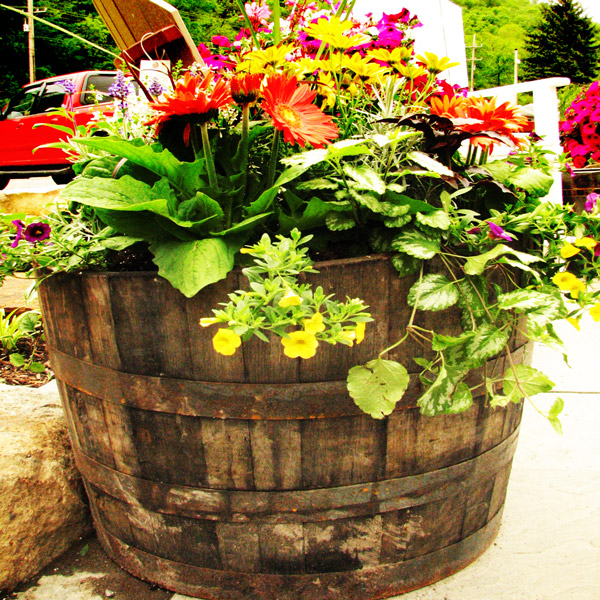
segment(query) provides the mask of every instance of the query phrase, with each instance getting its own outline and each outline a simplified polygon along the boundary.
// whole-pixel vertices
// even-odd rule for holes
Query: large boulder
[[[75,467],[64,416],[55,384],[51,383],[37,389],[0,385],[0,590],[9,591],[38,572],[66,550],[83,535],[87,535],[92,526],[80,476]]]

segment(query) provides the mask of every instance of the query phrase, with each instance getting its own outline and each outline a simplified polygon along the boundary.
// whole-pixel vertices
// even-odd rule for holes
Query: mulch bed
[[[16,367],[12,365],[7,354],[0,349],[0,382],[9,385],[17,385],[37,388],[47,383],[53,378],[53,374],[50,368],[47,350],[45,341],[39,335],[34,338],[26,338],[22,339],[17,342],[17,351],[27,359],[33,357],[33,361],[42,363],[45,367],[45,373],[35,373],[22,367]]]

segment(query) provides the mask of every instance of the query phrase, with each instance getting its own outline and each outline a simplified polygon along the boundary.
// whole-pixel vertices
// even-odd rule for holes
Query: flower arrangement
[[[313,259],[389,253],[399,275],[416,278],[407,299],[412,318],[393,349],[410,337],[417,338],[434,358],[414,357],[422,369],[419,405],[424,414],[454,413],[470,408],[473,388],[467,376],[504,350],[511,366],[499,377],[485,376],[475,387],[484,386],[491,406],[502,406],[551,389],[554,384],[540,371],[513,362],[508,343],[514,331],[534,341],[561,346],[552,323],[565,318],[577,327],[584,310],[600,321],[600,294],[590,285],[598,276],[600,220],[595,196],[583,214],[543,201],[552,183],[551,164],[516,107],[470,96],[437,77],[452,64],[431,54],[415,55],[409,31],[419,23],[405,9],[376,21],[352,16],[344,3],[322,10],[313,4],[291,1],[285,17],[262,1],[244,5],[244,26],[234,41],[219,35],[201,47],[205,65],[197,65],[172,80],[174,86],[149,102],[154,138],[126,136],[113,126],[108,137],[86,135],[75,138],[71,146],[86,149],[78,178],[62,191],[70,209],[28,225],[19,216],[6,221],[2,239],[2,273],[33,269],[44,272],[110,267],[139,255],[188,298],[222,278],[237,264],[242,265],[249,284],[200,321],[200,326],[216,326],[213,349],[228,357],[253,334],[264,340],[279,336],[286,356],[310,361],[322,343],[356,344],[369,334],[370,313],[360,299],[337,300],[301,282],[300,274],[313,270]],[[347,379],[350,394],[362,409],[378,418],[390,413],[408,385],[407,366],[384,358],[390,347],[365,365],[352,368]],[[452,337],[416,325],[418,311],[444,311],[452,306],[461,309],[463,333]],[[545,414],[557,429],[562,403],[559,399]],[[511,149],[507,157],[493,158],[498,145]],[[22,236],[31,226],[37,233],[34,240]],[[128,106],[120,115],[126,122]]]
[[[565,119],[560,126],[560,135],[565,154],[567,168],[581,169],[587,167],[596,167],[600,165],[600,129],[598,124],[600,120],[600,82],[596,81],[582,91],[570,105],[565,113]]]

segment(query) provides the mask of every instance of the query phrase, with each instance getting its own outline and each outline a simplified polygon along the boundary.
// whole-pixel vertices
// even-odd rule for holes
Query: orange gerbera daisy
[[[156,123],[159,127],[164,123],[174,117],[185,117],[189,122],[198,123],[205,123],[218,115],[218,109],[233,102],[229,85],[223,78],[212,84],[213,77],[211,72],[204,76],[187,72],[183,78],[177,81],[173,93],[167,96],[164,101],[150,103],[150,107],[159,113],[148,124]]]
[[[495,98],[453,96],[452,98],[445,96],[441,98],[434,97],[430,100],[431,113],[454,119],[468,119],[468,122],[463,122],[458,125],[460,129],[471,133],[484,132],[494,132],[507,137],[517,146],[522,145],[522,140],[515,134],[531,131],[531,126],[527,118],[518,113],[518,107],[512,106],[507,102],[497,106]],[[471,140],[474,144],[491,150],[495,142],[491,138],[477,137]]]
[[[312,104],[317,92],[311,90],[308,84],[297,85],[297,77],[283,74],[277,74],[268,77],[263,89],[263,101],[261,106],[265,112],[271,116],[274,127],[283,132],[285,141],[292,144],[297,143],[302,147],[309,143],[316,148],[320,148],[329,143],[338,136],[338,129],[330,117],[326,115],[316,106]]]
[[[234,101],[239,105],[255,102],[260,96],[260,88],[263,78],[263,73],[258,73],[256,74],[240,74],[236,75],[232,78],[230,83],[231,87],[231,94]]]

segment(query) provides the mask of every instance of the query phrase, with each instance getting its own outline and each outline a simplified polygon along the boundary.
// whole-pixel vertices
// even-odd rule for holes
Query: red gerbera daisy
[[[303,148],[307,142],[316,148],[320,148],[329,143],[338,136],[338,129],[330,117],[326,115],[316,106],[312,104],[317,92],[311,90],[308,84],[298,85],[295,76],[289,77],[283,73],[268,77],[264,86],[262,107],[265,112],[271,116],[275,128],[283,132],[285,141],[292,144],[297,143]]]
[[[188,118],[190,122],[199,123],[204,123],[217,116],[218,109],[233,102],[228,83],[221,78],[211,86],[213,77],[211,72],[204,76],[191,74],[187,72],[182,80],[178,81],[172,94],[167,96],[164,101],[150,103],[150,107],[160,113],[147,124],[157,123],[159,127],[163,123],[176,116]]]

